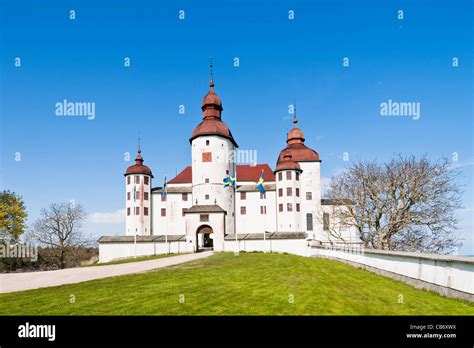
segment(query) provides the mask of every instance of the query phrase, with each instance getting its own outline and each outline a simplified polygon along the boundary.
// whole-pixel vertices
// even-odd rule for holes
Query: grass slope
[[[474,304],[442,297],[434,293],[416,289],[397,281],[386,278],[334,261],[279,254],[241,253],[238,257],[231,253],[219,253],[208,258],[141,274],[123,276],[63,286],[0,295],[0,315],[7,315],[474,315]],[[70,303],[71,294],[75,296],[75,303]],[[399,295],[403,295],[403,303],[398,303]],[[184,297],[184,304],[178,301]]]

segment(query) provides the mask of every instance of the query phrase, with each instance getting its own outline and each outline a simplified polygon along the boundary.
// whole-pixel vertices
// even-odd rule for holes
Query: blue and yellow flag
[[[161,193],[162,197],[166,197],[167,195],[167,182],[166,177],[165,175],[164,181],[163,188]]]
[[[261,175],[257,184],[257,187],[259,191],[263,194],[265,193],[264,184],[264,173],[263,168],[261,174]]]
[[[223,179],[224,185],[226,187],[234,186],[235,188],[236,182],[235,176],[230,176],[228,175],[227,177]]]

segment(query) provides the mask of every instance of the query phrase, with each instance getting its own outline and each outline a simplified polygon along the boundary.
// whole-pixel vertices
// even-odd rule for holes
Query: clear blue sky
[[[322,176],[327,179],[355,160],[387,160],[397,153],[421,155],[436,159],[458,152],[463,175],[465,209],[459,212],[464,243],[461,254],[474,254],[473,236],[473,92],[472,88],[473,30],[471,1],[200,1],[14,1],[0,0],[1,108],[1,188],[16,191],[24,197],[32,223],[41,209],[53,202],[76,200],[94,217],[85,226],[86,231],[95,234],[123,234],[124,228],[116,214],[124,205],[124,152],[135,155],[138,133],[142,138],[143,157],[155,174],[154,185],[161,185],[166,174],[169,178],[190,163],[189,135],[201,118],[200,102],[208,89],[208,58],[213,55],[216,90],[224,102],[223,117],[241,148],[258,150],[258,162],[274,165],[291,123],[287,106],[296,100],[301,127],[305,132],[307,145],[318,151],[322,159]],[[381,117],[378,106],[387,99],[421,103],[421,118],[416,121],[406,117]],[[96,102],[96,119],[55,116],[55,103],[63,100]],[[131,68],[123,67],[123,57],[131,57]],[[459,67],[452,68],[452,57],[459,57]],[[76,20],[68,19],[70,9],[76,10]],[[343,57],[349,57],[350,67],[342,67]],[[187,108],[184,116],[178,113],[181,103]],[[179,10],[185,10],[185,20],[178,20]],[[295,20],[288,20],[288,10],[294,10]],[[21,57],[21,68],[15,67],[15,57]],[[344,162],[341,155],[349,152],[350,162]],[[404,10],[404,20],[397,19],[397,12]],[[240,59],[240,67],[233,66],[235,56]],[[21,153],[21,161],[15,161],[16,152]]]

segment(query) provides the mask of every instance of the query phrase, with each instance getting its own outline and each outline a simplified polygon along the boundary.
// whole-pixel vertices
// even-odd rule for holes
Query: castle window
[[[292,196],[292,189],[293,188],[289,187],[287,189],[287,196]]]
[[[266,199],[266,193],[261,193],[260,191],[260,199]]]
[[[127,216],[130,216],[130,209],[128,206],[127,211]]]
[[[138,201],[140,198],[140,191],[136,191],[136,196],[135,197]]]
[[[210,142],[209,140],[206,140],[206,146],[209,146]]]
[[[167,195],[161,195],[161,200],[162,202],[166,202],[167,198]]]
[[[279,204],[279,212],[283,212],[283,204]]]
[[[291,171],[286,171],[286,180],[291,180],[292,178],[292,176],[291,173],[292,175]]]
[[[296,188],[296,196],[299,197],[300,196],[300,192],[299,188]]]
[[[279,188],[278,193],[279,197],[282,197],[283,195],[283,189],[281,188]]]
[[[140,209],[141,208],[137,207],[135,209],[135,215],[140,215]]]
[[[146,207],[144,207],[144,215],[147,216],[148,216],[149,209]]]
[[[200,222],[209,222],[209,214],[200,214]]]
[[[299,212],[300,212],[300,204],[298,203],[296,203],[296,211]]]
[[[130,200],[131,196],[131,193],[129,192],[127,192],[127,200]]]
[[[226,175],[229,175],[229,170],[226,170]]]
[[[330,218],[329,213],[323,213],[323,230],[327,231],[329,230],[330,222]]]
[[[149,193],[148,192],[144,192],[144,200],[149,200]]]
[[[265,215],[267,213],[266,208],[266,206],[260,206],[260,214]]]
[[[135,184],[139,184],[140,182],[140,177],[139,176],[135,176]]]
[[[128,176],[127,179],[127,183],[129,186],[130,182],[130,176]]]
[[[242,200],[246,200],[246,192],[240,192],[240,199]]]
[[[210,196],[209,195],[205,195],[205,200],[209,200]]]
[[[279,172],[278,175],[278,181],[282,181],[282,172]]]
[[[203,152],[202,155],[202,162],[212,162],[212,153],[210,152]]]
[[[188,201],[188,194],[187,193],[183,193],[182,196],[182,201]]]
[[[147,185],[149,184],[149,177],[145,176],[144,179],[144,184]]]
[[[309,214],[306,214],[306,221],[307,231],[313,231],[313,218],[311,213],[307,213]]]
[[[288,212],[292,212],[293,210],[292,203],[287,203],[287,210]]]
[[[209,183],[210,182],[209,178],[206,178],[205,181],[205,183]]]
[[[164,217],[166,216],[166,210],[167,209],[163,208],[161,210],[161,216]]]
[[[300,177],[300,173],[298,172],[297,171],[295,175],[296,177],[296,181],[299,181]]]
[[[241,216],[242,215],[246,215],[246,207],[244,206],[243,205],[240,209]]]
[[[182,215],[184,218],[185,214],[185,208],[183,208],[182,211]]]
[[[306,192],[306,200],[312,200],[312,192]]]

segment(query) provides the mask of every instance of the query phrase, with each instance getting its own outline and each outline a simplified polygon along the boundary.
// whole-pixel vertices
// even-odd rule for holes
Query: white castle
[[[110,237],[106,236],[99,238],[100,262],[106,262],[114,259],[174,252],[197,252],[201,250],[228,251],[276,251],[303,254],[309,240],[323,244],[336,242],[359,243],[355,229],[339,228],[338,233],[341,238],[334,239],[329,232],[336,224],[331,215],[336,210],[345,207],[329,199],[321,199],[320,160],[318,153],[305,145],[304,133],[297,125],[296,113],[293,120],[294,125],[287,135],[286,145],[280,153],[274,170],[267,164],[236,165],[235,156],[238,145],[227,125],[222,120],[222,103],[215,91],[211,70],[210,88],[202,102],[203,119],[194,130],[189,140],[191,147],[191,164],[162,187],[154,187],[152,170],[144,165],[140,147],[134,165],[127,168],[125,175],[125,191],[126,221],[125,236]],[[225,186],[222,181],[226,178],[235,178],[235,185]],[[263,191],[257,185],[263,172]]]

